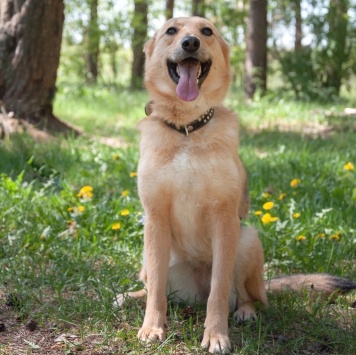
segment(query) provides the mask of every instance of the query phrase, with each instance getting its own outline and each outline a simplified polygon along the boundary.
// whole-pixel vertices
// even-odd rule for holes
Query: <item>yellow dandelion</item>
[[[263,198],[268,198],[269,197],[269,193],[268,192],[264,192],[263,194]]]
[[[84,212],[85,208],[84,206],[78,206],[77,208],[77,212],[80,213]]]
[[[341,237],[337,234],[332,234],[334,235],[330,235],[329,238],[331,240],[339,240],[340,238]]]
[[[118,223],[114,223],[111,228],[113,230],[119,230],[121,227],[120,223],[116,222]]]
[[[341,232],[339,231],[329,236],[329,240],[340,240],[341,234]]]
[[[262,211],[258,210],[254,212],[254,215],[258,216],[262,214]]]
[[[347,162],[349,163],[345,164],[343,168],[344,168],[344,170],[350,171],[354,171],[354,166],[351,162]]]
[[[271,222],[274,222],[278,220],[278,217],[274,217],[269,213],[267,213],[262,216],[261,221],[264,223],[262,224],[267,224]]]
[[[300,235],[296,237],[297,242],[298,241],[302,241],[306,240],[306,237],[304,235]]]
[[[273,208],[274,207],[274,203],[270,201],[263,204],[263,209],[265,210],[269,210]]]
[[[123,216],[126,216],[130,214],[128,213],[130,213],[128,209],[123,209],[120,214]]]
[[[293,218],[299,218],[301,214],[298,212],[297,212],[293,214]]]
[[[128,190],[124,190],[123,192],[122,190],[121,196],[124,197],[128,196],[129,195],[129,191]]]
[[[292,179],[290,183],[290,186],[294,188],[298,186],[300,183],[300,179],[294,178],[296,179]]]
[[[316,239],[317,238],[325,239],[326,236],[325,233],[320,233],[316,235]]]
[[[116,154],[113,155],[112,159],[114,160],[118,160],[120,157],[120,155],[116,153]]]
[[[73,212],[75,208],[74,207],[70,207],[67,209],[69,212]]]
[[[90,199],[91,198],[93,197],[93,187],[89,186],[91,185],[87,185],[83,187],[82,187],[77,195],[77,197]]]
[[[130,177],[136,177],[137,176],[137,172],[131,172],[130,175]]]
[[[278,198],[278,200],[282,200],[286,197],[286,193],[281,193]]]

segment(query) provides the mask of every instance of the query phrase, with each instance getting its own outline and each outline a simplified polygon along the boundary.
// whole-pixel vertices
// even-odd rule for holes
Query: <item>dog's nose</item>
[[[187,36],[183,38],[181,42],[182,48],[186,51],[191,53],[199,49],[200,45],[200,39],[194,36]]]

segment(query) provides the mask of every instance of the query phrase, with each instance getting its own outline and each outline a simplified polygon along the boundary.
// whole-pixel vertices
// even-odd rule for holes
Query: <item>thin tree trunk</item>
[[[59,62],[64,16],[64,0],[0,0],[0,97],[7,112],[13,112],[13,116],[24,119],[39,126],[39,128],[63,132],[73,129],[59,120],[52,114],[52,103],[56,90],[55,83]]]
[[[165,10],[166,20],[167,20],[173,17],[174,7],[174,0],[166,0],[166,12]]]
[[[147,35],[148,17],[148,4],[147,0],[135,0],[135,5],[134,16],[132,22],[132,27],[134,30],[132,42],[133,52],[133,58],[131,78],[131,83],[130,87],[132,91],[133,90],[142,89],[144,66],[144,55],[143,50],[144,44],[146,40]]]
[[[261,91],[261,96],[265,93],[267,85],[267,0],[250,0],[249,20],[247,34],[247,47],[245,61],[245,94],[248,99],[252,99],[257,89]]]
[[[113,75],[114,80],[112,81],[114,82],[116,81],[117,75],[117,60],[116,56],[117,48],[116,46],[111,48],[110,49],[110,62]]]
[[[192,16],[206,17],[205,16],[205,1],[203,0],[193,0],[192,5]]]
[[[329,10],[327,16],[329,26],[328,41],[328,53],[329,53],[326,66],[326,76],[325,87],[334,89],[336,95],[339,95],[340,90],[344,73],[343,67],[349,55],[347,49],[346,41],[348,30],[348,18],[347,14],[349,5],[349,0],[336,0],[334,1],[330,1]]]
[[[301,7],[301,0],[294,0],[295,14],[295,44],[294,46],[295,52],[299,51],[302,47],[302,37],[303,39],[302,26]]]
[[[100,37],[100,33],[98,23],[98,0],[89,0],[90,12],[90,18],[88,26],[87,51],[86,61],[87,63],[87,83],[96,83],[98,76],[98,63],[99,55]]]

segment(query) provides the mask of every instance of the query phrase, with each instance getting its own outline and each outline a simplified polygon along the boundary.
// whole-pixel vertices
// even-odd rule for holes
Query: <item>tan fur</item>
[[[146,110],[151,114],[138,125],[141,132],[140,157],[138,172],[138,190],[145,212],[144,260],[141,275],[147,290],[147,305],[144,323],[137,336],[143,341],[164,340],[166,336],[165,326],[168,294],[174,299],[191,302],[202,301],[207,302],[207,314],[202,345],[211,352],[226,352],[231,347],[228,335],[228,312],[237,310],[235,316],[238,321],[255,316],[253,301],[267,302],[262,278],[263,254],[257,234],[253,229],[240,229],[240,218],[247,216],[248,202],[245,170],[237,153],[239,144],[237,116],[221,105],[229,86],[230,72],[228,47],[213,25],[205,19],[195,17],[174,19],[167,22],[145,46],[146,60],[146,70],[145,83],[152,101]],[[187,35],[196,35],[201,41],[199,52],[200,58],[213,60],[210,72],[200,88],[199,96],[192,102],[183,101],[176,96],[176,85],[169,76],[167,68],[167,58],[175,58],[181,46],[181,39]],[[215,109],[214,117],[208,125],[186,137],[166,125],[165,121],[180,125],[188,124],[206,112],[211,106]],[[213,36],[205,36],[200,32],[204,26],[213,29]],[[167,36],[166,29],[173,26],[179,30],[175,36]],[[130,296],[141,296],[145,294],[140,291]]]
[[[138,169],[138,190],[145,212],[143,268],[140,275],[147,291],[147,305],[143,324],[138,333],[138,338],[144,341],[165,340],[166,334],[167,294],[172,300],[190,302],[208,302],[202,346],[210,352],[227,353],[231,347],[228,335],[228,312],[233,310],[236,321],[243,321],[250,318],[256,318],[254,302],[258,301],[265,305],[267,301],[263,279],[263,251],[256,230],[240,226],[240,218],[246,217],[248,212],[248,201],[245,169],[238,155],[238,121],[236,115],[223,106],[222,102],[228,89],[230,74],[228,47],[213,25],[205,19],[195,17],[170,19],[145,46],[146,60],[145,84],[152,100],[147,107],[148,116],[138,124],[141,133],[140,158]],[[176,87],[167,70],[167,59],[179,56],[182,38],[187,35],[194,35],[200,39],[199,58],[213,60],[210,72],[200,88],[199,96],[193,101],[182,101],[176,94]],[[205,126],[187,137],[168,126],[164,121],[180,125],[188,124],[206,112],[211,106],[216,110],[213,119]],[[213,30],[213,36],[204,36],[200,30],[206,26]],[[143,290],[127,294],[133,297],[144,297],[146,292]],[[173,37],[165,33],[170,26],[179,30]],[[122,294],[117,300],[120,305],[125,298]]]

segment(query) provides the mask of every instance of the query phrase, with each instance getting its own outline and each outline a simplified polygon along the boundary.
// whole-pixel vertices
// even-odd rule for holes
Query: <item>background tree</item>
[[[98,65],[100,46],[100,32],[98,22],[98,0],[88,0],[90,14],[88,26],[87,41],[87,53],[86,57],[87,77],[87,83],[93,83],[97,81],[98,73]]]
[[[301,5],[301,0],[293,0],[294,9],[295,15],[295,33],[294,48],[295,52],[299,51],[302,47],[302,40],[303,36],[302,27]]]
[[[60,0],[50,0],[46,1],[38,0],[1,0],[0,5],[0,98],[3,102],[7,111],[13,111],[15,116],[24,119],[44,129],[66,132],[70,128],[54,116],[52,112],[52,104],[56,89],[55,85],[57,69],[58,68],[64,18],[64,3]]]
[[[328,25],[328,29],[327,36],[328,40],[327,45],[323,54],[326,59],[326,78],[324,84],[325,88],[331,88],[337,96],[339,94],[341,85],[345,70],[344,66],[349,54],[349,50],[347,47],[347,40],[349,17],[348,19],[349,1],[347,0],[336,0],[331,2],[330,0],[328,12],[326,17]]]
[[[267,0],[250,0],[249,5],[250,5],[246,43],[245,66],[245,94],[248,99],[252,99],[257,89],[261,92],[262,96],[265,93],[267,84]]]
[[[132,90],[137,89],[141,89],[142,87],[144,69],[144,56],[143,49],[146,39],[147,35],[148,17],[148,0],[135,0],[134,5],[134,12],[131,25],[133,29],[132,44],[133,58],[131,76],[131,82],[130,87]]]
[[[166,20],[167,20],[173,17],[174,7],[174,0],[166,0],[166,12],[165,10]]]
[[[196,16],[205,17],[205,1],[203,0],[193,0],[192,3],[192,16]]]

